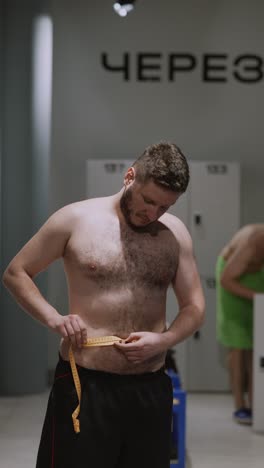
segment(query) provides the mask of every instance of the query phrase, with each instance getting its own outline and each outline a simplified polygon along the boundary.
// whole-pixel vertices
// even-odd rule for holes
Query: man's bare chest
[[[177,240],[170,230],[166,228],[155,234],[133,232],[131,229],[126,230],[122,230],[115,228],[105,229],[107,230],[96,229],[96,232],[76,233],[72,238],[68,246],[66,254],[67,261],[84,276],[95,281],[103,287],[112,287],[129,284],[129,286],[157,287],[166,288],[173,279],[176,273],[178,261],[178,252],[179,248]]]

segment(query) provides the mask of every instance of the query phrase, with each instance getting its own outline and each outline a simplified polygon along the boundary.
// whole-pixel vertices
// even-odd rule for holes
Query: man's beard
[[[120,206],[121,210],[126,222],[130,228],[131,227],[134,231],[141,232],[148,232],[150,228],[153,224],[153,222],[148,223],[147,225],[139,226],[131,222],[131,214],[132,210],[131,210],[130,206],[132,202],[132,188],[130,187],[125,187],[124,191],[120,200]]]
[[[133,223],[131,221],[131,210],[129,207],[130,202],[131,204],[132,198],[132,189],[128,187],[129,188],[125,187],[124,190],[124,191],[120,200],[120,206],[122,213],[124,216],[125,220],[129,226],[134,227]]]

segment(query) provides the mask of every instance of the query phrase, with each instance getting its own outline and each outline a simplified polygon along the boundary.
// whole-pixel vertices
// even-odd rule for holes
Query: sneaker
[[[240,424],[251,425],[252,423],[252,410],[247,408],[240,408],[233,413],[233,418],[236,422]]]

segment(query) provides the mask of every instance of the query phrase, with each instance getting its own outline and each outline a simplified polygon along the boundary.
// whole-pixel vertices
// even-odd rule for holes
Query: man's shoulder
[[[176,216],[169,213],[165,213],[165,214],[161,216],[160,221],[166,225],[173,230],[175,230],[179,232],[179,233],[184,232],[188,232],[188,231],[185,225],[181,219]]]
[[[181,219],[176,216],[169,213],[165,213],[160,219],[161,222],[165,225],[173,232],[180,244],[184,243],[187,241],[189,243],[191,242],[191,238],[189,232],[187,228]]]
[[[77,231],[84,229],[93,227],[97,224],[98,226],[109,221],[110,217],[112,217],[111,202],[110,197],[87,199],[75,202],[64,206],[52,215],[52,217],[56,224],[60,225],[63,229],[68,231],[72,234]]]
[[[106,201],[108,197],[104,197],[106,198],[98,198],[86,199],[71,203],[66,205],[59,209],[56,213],[67,216],[71,216],[76,218],[81,217],[85,214],[88,214],[89,212],[93,212],[99,208],[104,208],[102,207],[106,206]]]

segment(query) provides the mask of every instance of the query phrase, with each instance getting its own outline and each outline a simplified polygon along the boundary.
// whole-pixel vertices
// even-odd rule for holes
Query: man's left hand
[[[130,334],[127,338],[120,343],[115,343],[115,345],[118,349],[122,351],[128,360],[129,361],[135,364],[139,364],[166,350],[164,346],[164,342],[162,339],[162,333],[144,332],[135,332]]]

